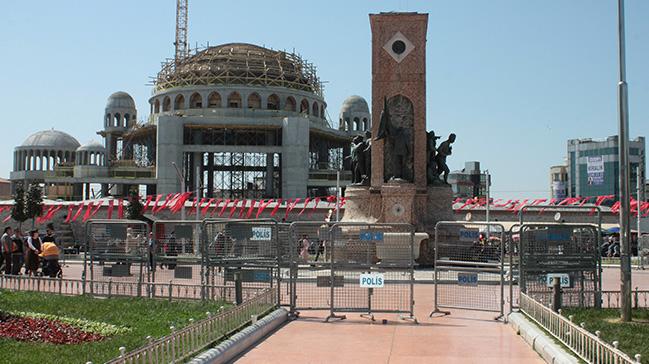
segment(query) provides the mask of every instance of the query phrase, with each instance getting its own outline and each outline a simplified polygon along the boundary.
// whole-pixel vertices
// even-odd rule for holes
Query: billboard
[[[587,169],[588,185],[602,185],[604,182],[604,163],[603,156],[588,156],[587,159]]]
[[[555,181],[553,182],[552,183],[552,198],[559,199],[563,199],[567,197],[567,193],[566,183],[563,181]]]

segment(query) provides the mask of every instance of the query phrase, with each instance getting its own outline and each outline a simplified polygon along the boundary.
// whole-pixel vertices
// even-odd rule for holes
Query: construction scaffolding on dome
[[[164,62],[161,70],[153,81],[154,88],[153,92],[178,87],[201,85],[230,84],[273,86],[285,87],[313,93],[319,96],[323,95],[323,86],[316,73],[316,67],[296,54],[283,51],[278,51],[246,43],[231,43],[194,50],[193,54],[179,60],[169,59]]]

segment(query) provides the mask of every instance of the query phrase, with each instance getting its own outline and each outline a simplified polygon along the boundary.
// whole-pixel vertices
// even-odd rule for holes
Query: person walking
[[[149,268],[151,271],[155,271],[155,266],[154,257],[156,250],[156,242],[154,238],[153,232],[149,232],[148,246],[149,264]]]
[[[300,255],[302,259],[306,262],[309,260],[309,253],[308,251],[310,246],[310,242],[307,236],[303,235],[300,246]]]
[[[16,228],[12,237],[13,248],[12,255],[12,275],[19,275],[22,267],[24,263],[24,238],[21,229]]]
[[[27,240],[27,245],[28,249],[26,257],[26,273],[30,275],[35,275],[38,270],[40,261],[39,256],[41,252],[42,241],[39,235],[38,230],[31,230],[29,236]]]
[[[7,275],[11,274],[12,270],[12,259],[13,243],[11,239],[13,232],[11,227],[5,227],[3,235],[0,238],[0,242],[2,246],[2,252],[4,263],[4,273]]]

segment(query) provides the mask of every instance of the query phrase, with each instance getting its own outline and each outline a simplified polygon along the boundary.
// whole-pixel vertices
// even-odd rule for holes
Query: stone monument
[[[419,13],[394,13],[370,14],[372,37],[372,115],[381,115],[380,121],[373,123],[371,145],[371,180],[369,186],[355,185],[346,187],[346,205],[343,221],[357,221],[413,224],[419,232],[426,232],[433,236],[436,222],[454,219],[452,211],[452,192],[450,186],[438,178],[446,169],[446,158],[450,153],[451,137],[437,148],[435,132],[426,132],[426,38],[428,15]],[[426,260],[429,250],[425,247],[419,258]]]

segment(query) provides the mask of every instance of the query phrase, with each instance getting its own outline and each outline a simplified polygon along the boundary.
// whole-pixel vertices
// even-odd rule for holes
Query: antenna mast
[[[188,0],[177,0],[176,25],[175,40],[174,44],[175,46],[175,62],[177,63],[188,55],[188,39],[187,35],[188,15]]]

